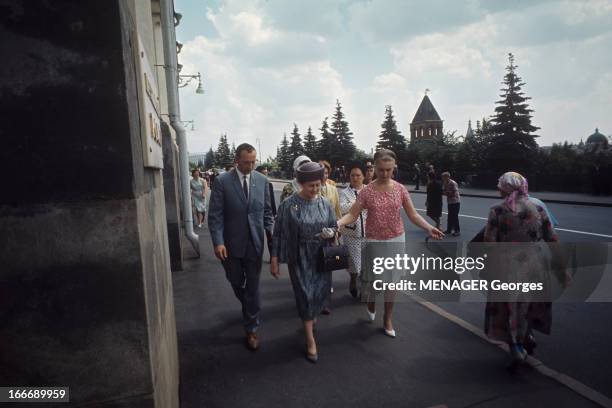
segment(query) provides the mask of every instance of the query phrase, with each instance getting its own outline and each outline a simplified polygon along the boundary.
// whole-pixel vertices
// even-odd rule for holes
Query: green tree
[[[363,162],[364,164],[366,160],[372,160],[372,157],[367,153],[364,150],[357,148],[355,152],[355,155],[354,160],[357,160]]]
[[[331,160],[330,153],[333,149],[335,144],[334,136],[329,130],[328,117],[325,117],[322,123],[320,130],[321,138],[318,142],[318,152],[316,155],[317,159]]]
[[[393,113],[391,104],[385,107],[385,118],[381,125],[382,130],[379,136],[379,140],[377,144],[377,149],[389,149],[396,153],[397,156],[401,155],[406,148],[406,142],[404,137],[398,129]]]
[[[456,131],[444,133],[442,136],[431,139],[424,138],[414,141],[409,145],[405,156],[408,163],[432,163],[438,172],[449,171],[456,174],[457,166],[456,167],[458,151],[461,144],[455,135]]]
[[[204,169],[208,170],[209,169],[213,167],[215,162],[215,155],[213,150],[212,145],[207,153],[206,153],[204,161]]]
[[[335,142],[329,155],[330,161],[333,166],[342,165],[350,161],[354,158],[356,148],[353,141],[352,133],[349,128],[349,124],[345,117],[345,115],[342,111],[342,107],[338,99],[337,99],[335,111],[332,117],[331,130]]]
[[[221,135],[217,149],[215,153],[215,165],[218,167],[223,168],[226,166],[233,164],[234,161],[227,140],[227,134]]]
[[[499,105],[495,108],[495,113],[491,120],[492,124],[491,131],[494,136],[488,154],[489,164],[499,172],[511,170],[528,171],[538,147],[533,133],[539,129],[531,123],[533,109],[529,108],[527,101],[531,99],[524,94],[522,88],[525,84],[516,72],[517,67],[514,63],[514,55],[510,52],[508,58],[509,62],[503,82],[504,86],[501,96],[502,100],[495,102]]]
[[[312,160],[316,160],[318,156],[317,152],[318,146],[317,140],[313,134],[310,126],[309,125],[307,133],[305,136],[303,145],[304,147],[304,154]]]
[[[274,172],[279,171],[279,164],[275,158],[268,157],[264,163],[263,162],[264,167],[268,168],[269,173],[270,172]],[[277,154],[279,150],[277,147]]]
[[[391,105],[387,105],[385,108],[385,118],[381,125],[382,130],[379,136],[379,140],[376,147],[378,149],[388,149],[394,152],[397,157],[397,164],[400,170],[400,177],[405,178],[410,174],[406,171],[412,171],[411,163],[406,150],[407,148],[406,141],[404,137],[398,129]]]
[[[302,145],[301,136],[297,124],[294,123],[294,127],[291,133],[291,140],[289,148],[289,156],[291,157],[291,161],[295,160],[296,158],[304,153],[304,149]]]
[[[277,150],[277,156],[275,160],[278,164],[279,169],[285,177],[291,177],[293,171],[292,166],[293,162],[290,155],[290,145],[285,132],[281,141],[280,147]]]

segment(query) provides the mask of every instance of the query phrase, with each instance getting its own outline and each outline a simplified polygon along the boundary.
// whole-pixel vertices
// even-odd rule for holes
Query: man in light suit
[[[214,247],[215,256],[220,259],[236,296],[241,302],[244,325],[246,333],[246,347],[254,352],[259,348],[257,333],[259,326],[260,299],[259,286],[265,230],[272,231],[273,219],[268,181],[265,176],[253,170],[256,162],[256,152],[253,146],[243,143],[236,148],[235,168],[218,176],[210,195],[208,224]]]

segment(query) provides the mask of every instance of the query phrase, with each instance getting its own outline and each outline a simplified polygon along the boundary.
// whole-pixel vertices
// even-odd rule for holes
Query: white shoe
[[[376,316],[376,312],[370,312],[369,309],[368,310],[366,306],[366,311],[368,315],[369,321],[372,322],[374,321]]]
[[[389,337],[394,338],[396,337],[396,333],[394,329],[390,330],[384,328],[384,333]]]

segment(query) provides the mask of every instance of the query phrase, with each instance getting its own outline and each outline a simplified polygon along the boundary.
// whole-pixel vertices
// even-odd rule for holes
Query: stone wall
[[[143,163],[134,54],[136,22],[129,3],[123,0],[71,1],[0,1],[0,111],[4,117],[0,125],[0,175],[3,192],[0,203],[0,385],[70,386],[72,405],[172,408],[178,406],[178,365],[163,177],[160,170],[144,168]]]

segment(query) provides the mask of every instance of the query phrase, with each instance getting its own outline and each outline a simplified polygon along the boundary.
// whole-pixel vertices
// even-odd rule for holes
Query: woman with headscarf
[[[302,164],[311,161],[309,157],[304,155],[300,155],[294,160],[292,168],[294,173],[294,177],[283,189],[280,196],[280,203],[281,203],[295,192],[299,192],[300,186],[297,180],[296,176],[297,168]]]
[[[529,200],[527,180],[517,172],[506,172],[500,178],[497,186],[504,201],[491,207],[484,235],[484,242],[557,242],[558,238],[545,209]],[[490,291],[485,313],[485,332],[489,337],[508,343],[514,364],[524,361],[528,354],[532,354],[535,342],[530,329],[534,329],[549,335],[552,321],[552,307],[550,302],[540,302],[530,301],[532,295],[523,293],[516,295],[508,293],[499,301],[494,301],[494,296]],[[542,275],[547,269],[544,258],[537,245],[514,245],[505,247],[500,252],[502,268],[496,272],[501,274],[500,278],[512,281],[547,281],[546,277]],[[569,277],[563,271],[558,278],[563,283],[569,282]]]
[[[349,292],[354,298],[358,298],[357,281],[361,273],[361,253],[362,245],[365,240],[365,230],[367,215],[367,210],[363,210],[360,214],[358,219],[352,224],[346,225],[342,235],[342,238],[349,251],[349,269],[350,279]],[[364,181],[366,170],[365,165],[356,161],[349,164],[347,168],[349,175],[350,183],[348,187],[343,189],[340,194],[339,201],[340,209],[343,215],[348,213],[350,209],[357,199],[358,195],[364,187]]]
[[[306,162],[296,169],[296,179],[300,187],[298,192],[291,195],[279,205],[274,229],[271,265],[271,274],[276,278],[280,277],[279,263],[287,263],[299,315],[303,322],[306,339],[306,359],[315,364],[318,359],[317,347],[313,332],[315,320],[322,309],[331,287],[331,272],[324,271],[318,261],[321,248],[327,240],[335,237],[336,218],[334,210],[328,201],[320,196],[320,189],[323,176],[323,166],[318,163]]]

